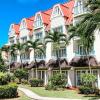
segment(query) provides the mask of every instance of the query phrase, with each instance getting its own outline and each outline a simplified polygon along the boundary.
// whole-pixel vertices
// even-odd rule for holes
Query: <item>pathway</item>
[[[31,98],[37,100],[77,100],[77,99],[71,99],[59,98],[46,97],[42,97],[36,94],[28,89],[19,87],[18,89],[23,92],[26,93],[24,94]],[[81,100],[79,98],[78,100]]]

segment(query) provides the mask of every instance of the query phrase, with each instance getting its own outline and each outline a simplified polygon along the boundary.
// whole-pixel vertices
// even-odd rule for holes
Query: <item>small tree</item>
[[[97,78],[96,77],[95,75],[88,73],[86,74],[82,74],[81,77],[82,81],[81,79],[82,83],[82,85],[89,87],[92,87],[93,85],[93,83],[95,83]]]
[[[17,77],[18,78],[20,83],[21,83],[21,80],[24,79],[28,79],[28,75],[27,71],[22,69],[17,69],[19,70],[16,70],[14,74],[16,78]]]

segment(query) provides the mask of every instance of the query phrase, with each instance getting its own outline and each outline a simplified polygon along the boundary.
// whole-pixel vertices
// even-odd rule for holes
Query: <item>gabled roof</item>
[[[50,22],[50,15],[49,14],[45,12],[41,12],[42,19],[44,24],[48,25]],[[49,11],[49,13],[50,13],[50,12]]]
[[[13,28],[16,34],[18,35],[19,33],[19,29],[20,25],[18,24],[13,24]]]
[[[26,18],[26,24],[28,29],[31,30],[33,29],[33,20],[29,19],[31,18]]]
[[[65,23],[68,25],[72,23],[73,17],[73,13],[74,3],[75,1],[74,0],[70,0],[69,2],[62,4],[58,4],[60,7],[62,11],[64,19],[65,19]],[[43,24],[45,24],[47,28],[48,31],[50,27],[50,19],[53,9],[52,7],[51,9],[41,12],[39,12],[42,18]],[[29,18],[25,18],[27,27],[31,32],[29,33],[32,33],[32,30],[34,26],[33,25],[35,18],[35,16],[33,16]],[[19,30],[20,24],[14,24],[14,29],[17,35],[18,33],[19,35]]]

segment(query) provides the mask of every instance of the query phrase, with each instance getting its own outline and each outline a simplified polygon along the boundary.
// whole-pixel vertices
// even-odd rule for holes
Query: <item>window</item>
[[[26,60],[30,58],[30,57],[29,53],[22,53],[21,55],[21,59]]]
[[[79,12],[78,11],[78,2],[77,2],[74,8],[74,13],[76,16]]]
[[[58,50],[53,50],[52,53],[55,58],[57,53],[58,57],[66,57],[67,53],[66,55],[66,48],[61,48]]]
[[[62,70],[62,74],[64,74],[67,80],[68,73],[67,70]],[[55,75],[59,73],[59,70],[53,70],[53,75]]]
[[[35,35],[36,39],[42,39],[43,37],[43,36],[42,32],[37,33]]]
[[[12,62],[17,61],[17,55],[13,55],[12,54],[11,59]]]
[[[21,38],[23,44],[24,43],[27,41],[27,36]]]
[[[61,12],[58,6],[57,5],[54,9],[53,14],[55,16],[61,15]]]
[[[21,27],[21,29],[25,29],[26,28],[26,24],[25,20],[22,20]]]
[[[34,23],[35,28],[41,27],[42,25],[42,20],[40,15],[37,15],[36,21]]]
[[[53,29],[54,33],[55,31],[58,32],[63,33],[63,26],[60,26]]]
[[[14,44],[14,37],[11,37],[10,40],[10,44]]]
[[[39,52],[37,53],[36,54],[36,58],[39,59],[44,59],[45,57],[43,53]]]
[[[38,79],[43,79],[44,81],[45,77],[45,71],[41,70],[43,71],[38,71]]]

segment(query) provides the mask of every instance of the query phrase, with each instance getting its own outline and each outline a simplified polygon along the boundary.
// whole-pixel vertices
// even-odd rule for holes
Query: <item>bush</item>
[[[6,73],[0,72],[0,85],[4,85],[8,84],[8,78]]]
[[[13,83],[13,84],[4,85],[0,86],[0,99],[5,98],[13,98],[17,96],[17,90],[18,86],[17,85]]]
[[[34,79],[30,80],[30,84],[32,88],[33,87],[43,86],[43,80],[39,79]]]
[[[46,89],[51,89],[52,88],[54,90],[58,90],[60,88],[65,88],[67,81],[65,76],[63,75],[65,74],[61,74],[59,73],[55,75],[50,78],[49,83],[45,88]],[[50,85],[51,85],[51,86],[50,87]]]
[[[81,86],[79,89],[81,94],[94,94],[96,92],[96,88],[91,87]]]
[[[28,81],[28,74],[26,70],[21,69],[17,69],[14,74],[16,78],[17,77],[19,80],[19,82],[20,84],[22,79],[27,79]]]
[[[28,84],[28,81],[24,79],[22,79],[21,83],[22,81],[22,84]]]
[[[96,77],[92,74],[86,73],[88,74],[82,74],[81,77],[82,81],[81,79],[82,86],[80,86],[79,91],[80,89],[80,93],[85,94],[94,94],[96,92],[96,88],[95,88],[94,84],[96,81]]]
[[[81,75],[82,83],[83,86],[91,87],[95,84],[92,83],[95,83],[97,78],[96,77],[95,75],[87,73],[88,74],[83,74]]]
[[[45,90],[52,90],[53,87],[52,86],[49,82],[45,87]]]

